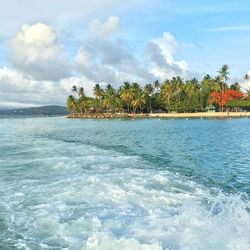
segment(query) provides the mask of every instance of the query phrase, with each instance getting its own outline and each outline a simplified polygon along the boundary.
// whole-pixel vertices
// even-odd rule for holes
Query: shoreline
[[[250,117],[250,112],[228,112],[230,113],[224,112],[199,112],[195,113],[155,113],[137,114],[117,113],[113,114],[109,113],[93,114],[70,114],[64,117],[71,119],[114,119],[121,118],[119,119],[132,118],[218,118],[222,119],[231,118],[237,118]]]

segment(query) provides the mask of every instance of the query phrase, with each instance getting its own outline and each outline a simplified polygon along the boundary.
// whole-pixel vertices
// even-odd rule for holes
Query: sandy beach
[[[222,118],[220,119],[229,118],[230,118],[250,117],[250,112],[228,112],[230,113],[224,112],[198,112],[196,113],[150,113],[144,114],[146,113],[138,114],[117,113],[115,114],[108,113],[98,114],[70,114],[65,117],[69,118],[88,119],[92,119],[123,118]]]
[[[156,113],[148,114],[149,117],[171,118],[228,118],[245,117],[250,117],[250,112],[228,112],[230,113],[224,112],[199,112],[195,113]]]

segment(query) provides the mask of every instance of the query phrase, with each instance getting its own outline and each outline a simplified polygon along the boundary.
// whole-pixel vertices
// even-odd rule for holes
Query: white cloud
[[[31,76],[34,80],[51,80],[56,81],[66,77],[70,75],[70,68],[68,64],[68,60],[64,54],[63,48],[59,43],[58,45],[57,36],[55,30],[51,27],[41,23],[37,23],[31,26],[25,25],[23,26],[21,31],[17,34],[15,38],[11,40],[11,52],[10,61],[13,66],[14,67],[24,73]]]
[[[85,77],[91,81],[97,82],[110,83],[117,86],[126,81],[136,81],[143,84],[153,79],[154,77],[144,65],[144,60],[140,61],[135,55],[135,53],[132,53],[132,49],[127,46],[125,42],[119,39],[112,39],[111,35],[117,30],[119,22],[119,18],[109,17],[107,21],[102,24],[99,20],[97,25],[95,25],[95,34],[82,42],[82,47],[78,51],[76,58],[76,70]]]
[[[183,60],[175,60],[175,55],[181,46],[172,35],[172,34],[168,32],[164,32],[162,37],[153,39],[150,41],[146,48],[146,52],[149,58],[153,65],[151,71],[154,75],[162,80],[178,75],[185,77],[188,73],[188,64]]]
[[[110,16],[106,22],[102,23],[100,20],[96,19],[89,23],[89,30],[92,36],[100,36],[104,38],[106,38],[111,36],[115,33],[116,33],[119,27],[119,18],[115,16]]]
[[[175,57],[181,46],[170,33],[163,33],[162,37],[153,39],[146,45],[146,50],[142,52],[130,47],[125,41],[115,37],[114,34],[118,31],[119,25],[119,21],[118,17],[111,16],[103,23],[96,19],[90,23],[90,34],[83,40],[75,44],[76,52],[74,66],[69,64],[65,56],[64,48],[59,44],[57,34],[52,27],[41,23],[37,23],[33,25],[24,25],[21,30],[11,41],[11,53],[10,60],[12,68],[0,68],[0,94],[1,106],[4,102],[8,105],[15,105],[18,103],[22,106],[33,104],[35,105],[56,104],[65,104],[66,98],[70,93],[73,85],[79,86],[83,86],[87,94],[92,94],[92,89],[95,83],[105,84],[109,83],[117,87],[125,81],[137,82],[143,84],[157,80],[164,80],[175,75],[185,76],[187,73],[187,63],[183,60],[176,60]]]
[[[146,45],[146,53],[139,59],[137,52],[128,47],[125,42],[117,39],[108,38],[98,31],[95,35],[83,41],[82,46],[79,50],[76,59],[76,70],[88,79],[97,82],[105,82],[119,85],[125,81],[135,81],[143,84],[154,81],[157,79],[162,80],[178,75],[185,77],[189,75],[187,62],[183,60],[176,60],[175,56],[181,46],[171,34],[167,32],[163,33],[162,37],[153,39]],[[108,22],[109,24],[110,17],[107,22],[102,23],[98,22],[98,27],[104,27]],[[120,23],[118,19],[116,23]],[[95,29],[99,31],[99,28]]]
[[[1,25],[1,36],[8,37],[13,36],[13,32],[17,31],[21,25],[38,21],[44,21],[54,26],[59,30],[60,29],[70,28],[72,30],[77,30],[79,33],[82,29],[82,26],[88,21],[97,17],[103,17],[117,13],[129,12],[136,7],[143,5],[144,6],[149,4],[142,0],[128,0],[124,1],[110,0],[75,0],[71,1],[67,0],[45,0],[41,1],[27,0],[21,2],[17,0],[13,0],[9,1],[1,1],[0,16],[0,23],[5,25]]]
[[[169,64],[173,63],[174,60],[173,57],[176,52],[180,46],[179,44],[171,34],[172,33],[166,32],[164,32],[162,37],[158,38],[152,39],[152,43],[154,43],[158,45],[161,50],[161,52],[164,56],[166,63],[170,63]]]
[[[0,68],[0,107],[8,106],[9,107],[16,107],[35,106],[51,104],[56,104],[65,105],[66,99],[70,93],[73,85],[79,86],[83,86],[87,94],[91,94],[94,83],[88,82],[85,78],[79,77],[71,77],[63,79],[56,83],[52,81],[40,81],[34,80],[30,78],[25,77],[22,73],[3,67],[5,68]]]

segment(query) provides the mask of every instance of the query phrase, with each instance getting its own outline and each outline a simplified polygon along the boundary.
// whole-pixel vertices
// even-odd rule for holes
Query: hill
[[[55,105],[50,105],[48,106],[36,107],[24,108],[16,109],[4,110],[0,110],[0,115],[3,116],[53,116],[64,115],[68,114],[66,107]]]

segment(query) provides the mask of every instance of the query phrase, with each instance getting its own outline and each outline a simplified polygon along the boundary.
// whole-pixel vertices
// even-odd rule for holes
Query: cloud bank
[[[9,58],[10,68],[4,67],[0,69],[0,105],[13,105],[17,103],[21,105],[64,104],[67,96],[70,92],[72,85],[83,86],[88,94],[91,94],[94,83],[100,83],[105,84],[109,83],[117,87],[126,81],[136,82],[143,84],[154,81],[158,79],[162,81],[175,75],[182,75],[184,78],[188,71],[188,66],[185,60],[176,60],[175,56],[181,48],[181,44],[176,40],[172,34],[168,32],[164,32],[161,37],[153,38],[140,51],[130,47],[126,40],[119,38],[120,19],[115,16],[110,16],[107,20],[103,21],[95,19],[89,23],[87,35],[76,43],[74,54],[64,46],[57,31],[52,27],[43,23],[38,23],[31,25],[23,25],[21,29],[10,42],[10,53]],[[67,56],[70,52],[72,56]]]
[[[54,29],[51,27],[41,23],[37,23],[37,24],[29,26],[25,24],[22,28],[20,32],[18,32],[15,38],[11,40],[11,49],[10,62],[13,67],[18,70],[25,74],[30,75],[33,79],[38,80],[46,80],[57,81],[63,78],[70,76],[71,69],[67,62],[69,61],[64,54],[63,48],[57,41],[57,35]]]

